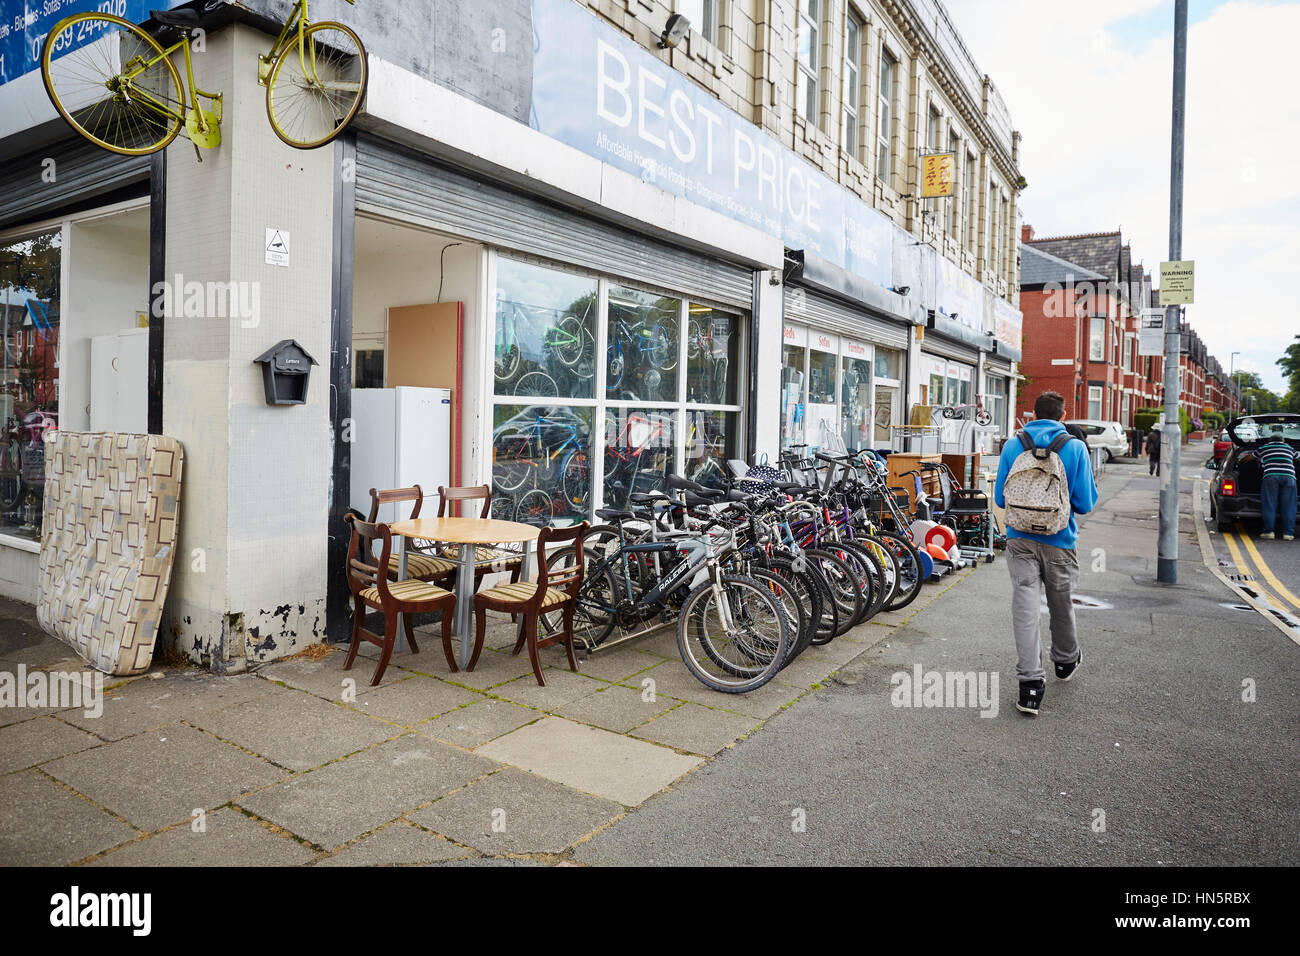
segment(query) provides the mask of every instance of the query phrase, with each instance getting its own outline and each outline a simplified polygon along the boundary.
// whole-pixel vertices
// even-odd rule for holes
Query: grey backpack
[[[1036,447],[1030,437],[1023,431],[1015,436],[1024,450],[1015,460],[1010,468],[1003,488],[1007,526],[1023,533],[1051,536],[1067,527],[1072,513],[1067,476],[1059,452],[1072,437],[1067,433],[1060,435],[1047,447]]]

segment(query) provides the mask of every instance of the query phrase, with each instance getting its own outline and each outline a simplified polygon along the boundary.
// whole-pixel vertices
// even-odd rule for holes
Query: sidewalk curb
[[[1231,592],[1251,607],[1295,644],[1300,647],[1300,629],[1290,626],[1279,619],[1281,613],[1270,604],[1247,592],[1238,584],[1232,581],[1220,570],[1208,532],[1205,527],[1205,517],[1199,485],[1192,490],[1193,508],[1193,523],[1195,528],[1203,562],[1209,571]]]

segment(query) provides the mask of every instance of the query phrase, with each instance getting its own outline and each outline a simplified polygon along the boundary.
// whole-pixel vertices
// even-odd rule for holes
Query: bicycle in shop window
[[[728,350],[730,342],[730,330],[718,335],[714,330],[714,322],[707,318],[698,318],[692,315],[688,318],[687,337],[686,342],[688,365],[693,373],[687,400],[714,403],[725,403],[729,363]],[[696,376],[702,379],[699,394],[696,393]]]
[[[678,362],[678,321],[663,308],[622,305],[611,298],[610,305],[611,324],[607,355],[606,388],[608,392],[618,392],[620,398],[641,401],[671,400],[674,396],[659,394],[664,374],[674,370]],[[635,319],[629,313],[641,312]]]
[[[214,8],[210,4],[202,9],[183,8],[151,14],[159,28],[153,33],[121,17],[104,12],[77,13],[58,22],[46,37],[41,50],[41,72],[47,94],[60,115],[75,131],[99,147],[122,155],[147,155],[167,147],[183,130],[196,149],[217,147],[221,140],[222,94],[205,91],[195,84],[191,50],[203,16]],[[353,121],[363,100],[368,78],[366,54],[358,35],[344,24],[332,21],[310,22],[307,0],[296,0],[270,52],[258,58],[258,82],[266,87],[266,112],[273,131],[286,145],[309,150],[329,143]],[[171,57],[179,50],[184,57],[184,81]]]
[[[687,458],[699,462],[690,471],[689,480],[711,488],[722,488],[727,486],[730,480],[722,464],[725,457],[726,438],[723,430],[708,413],[693,413],[691,417],[690,431],[686,445]]]
[[[594,376],[595,341],[589,321],[594,302],[592,298],[573,303],[555,322],[549,322],[539,313],[559,311],[506,299],[498,292],[498,310],[494,356],[494,376],[497,393],[531,397],[557,397],[562,383],[568,385],[566,393],[579,391],[573,382],[563,383],[566,377],[586,382]],[[536,359],[526,358],[524,352],[532,331],[540,327],[543,331],[540,337],[543,354]]]
[[[584,423],[562,409],[531,407],[498,426],[493,435],[493,517],[543,526],[571,512],[584,513],[591,484],[591,471]],[[557,513],[556,500],[562,505]]]
[[[671,450],[671,413],[631,413],[604,451],[604,478],[606,490],[606,507],[626,509],[631,495],[662,489],[663,479],[670,463]]]

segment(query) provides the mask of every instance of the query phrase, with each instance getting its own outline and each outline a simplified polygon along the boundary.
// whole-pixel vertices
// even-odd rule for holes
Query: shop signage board
[[[3,19],[0,23],[0,85],[39,68],[44,38],[58,22],[71,15],[86,12],[110,13],[124,18],[133,23],[140,23],[149,18],[150,9],[171,9],[186,0],[17,0],[13,3],[6,2]],[[65,54],[94,41],[99,36],[89,33],[72,37],[72,41],[55,55]]]
[[[1142,313],[1141,324],[1139,335],[1139,348],[1138,355],[1143,356],[1160,356],[1164,354],[1164,333],[1165,313],[1164,309],[1145,309]]]
[[[1160,266],[1160,278],[1159,301],[1162,306],[1194,304],[1194,260],[1162,262]]]
[[[611,29],[574,0],[533,0],[534,56],[531,126],[544,134],[672,193],[782,239],[786,247],[804,249],[888,289],[892,284],[892,234],[890,221],[763,131],[628,38]]]
[[[816,331],[812,331],[809,335],[810,344],[812,348],[820,351],[838,354],[839,350],[839,337],[833,334]]]
[[[949,318],[977,332],[983,332],[984,290],[983,285],[945,257],[938,255],[936,275],[936,299],[940,311]]]
[[[947,152],[926,155],[922,156],[922,198],[932,198],[951,197],[954,191],[956,158],[956,153]]]
[[[857,359],[866,359],[869,353],[870,346],[863,343],[850,340],[844,340],[844,353],[846,357]]]
[[[785,325],[783,328],[783,341],[785,344],[797,347],[806,347],[808,340],[808,330],[801,326]]]

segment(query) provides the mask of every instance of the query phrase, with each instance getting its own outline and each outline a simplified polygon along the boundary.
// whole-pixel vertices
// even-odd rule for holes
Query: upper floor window
[[[967,153],[965,163],[965,174],[964,178],[965,196],[966,243],[967,251],[972,255],[976,253],[977,244],[978,212],[977,207],[979,192],[977,177],[977,160],[974,154]]]
[[[1105,331],[1106,319],[1102,317],[1093,317],[1090,323],[1090,344],[1089,357],[1090,361],[1101,362],[1105,360]]]
[[[954,175],[954,192],[949,206],[948,227],[948,233],[955,240],[960,240],[960,215],[961,189],[967,188],[965,183],[959,180],[956,166],[958,157],[960,153],[960,141],[956,132],[950,131],[949,136],[948,152],[953,153]]]
[[[1000,242],[998,208],[998,195],[996,186],[991,184],[988,195],[989,199],[987,215],[989,223],[989,248],[986,260],[986,272],[990,272],[994,275],[998,274],[1000,267]]]
[[[897,61],[882,47],[880,61],[879,81],[877,85],[878,100],[877,117],[877,159],[876,176],[892,186],[893,159],[892,146],[892,108],[897,69]]]
[[[842,104],[843,151],[855,159],[860,159],[859,149],[861,68],[863,24],[851,9],[846,17]]]
[[[798,30],[798,74],[796,80],[796,106],[799,114],[807,121],[817,123],[819,115],[818,104],[819,93],[818,84],[820,64],[820,32],[821,0],[803,0],[800,11]]]
[[[722,0],[674,0],[674,11],[683,15],[689,20],[691,28],[712,44],[716,45],[718,41],[719,9]]]

